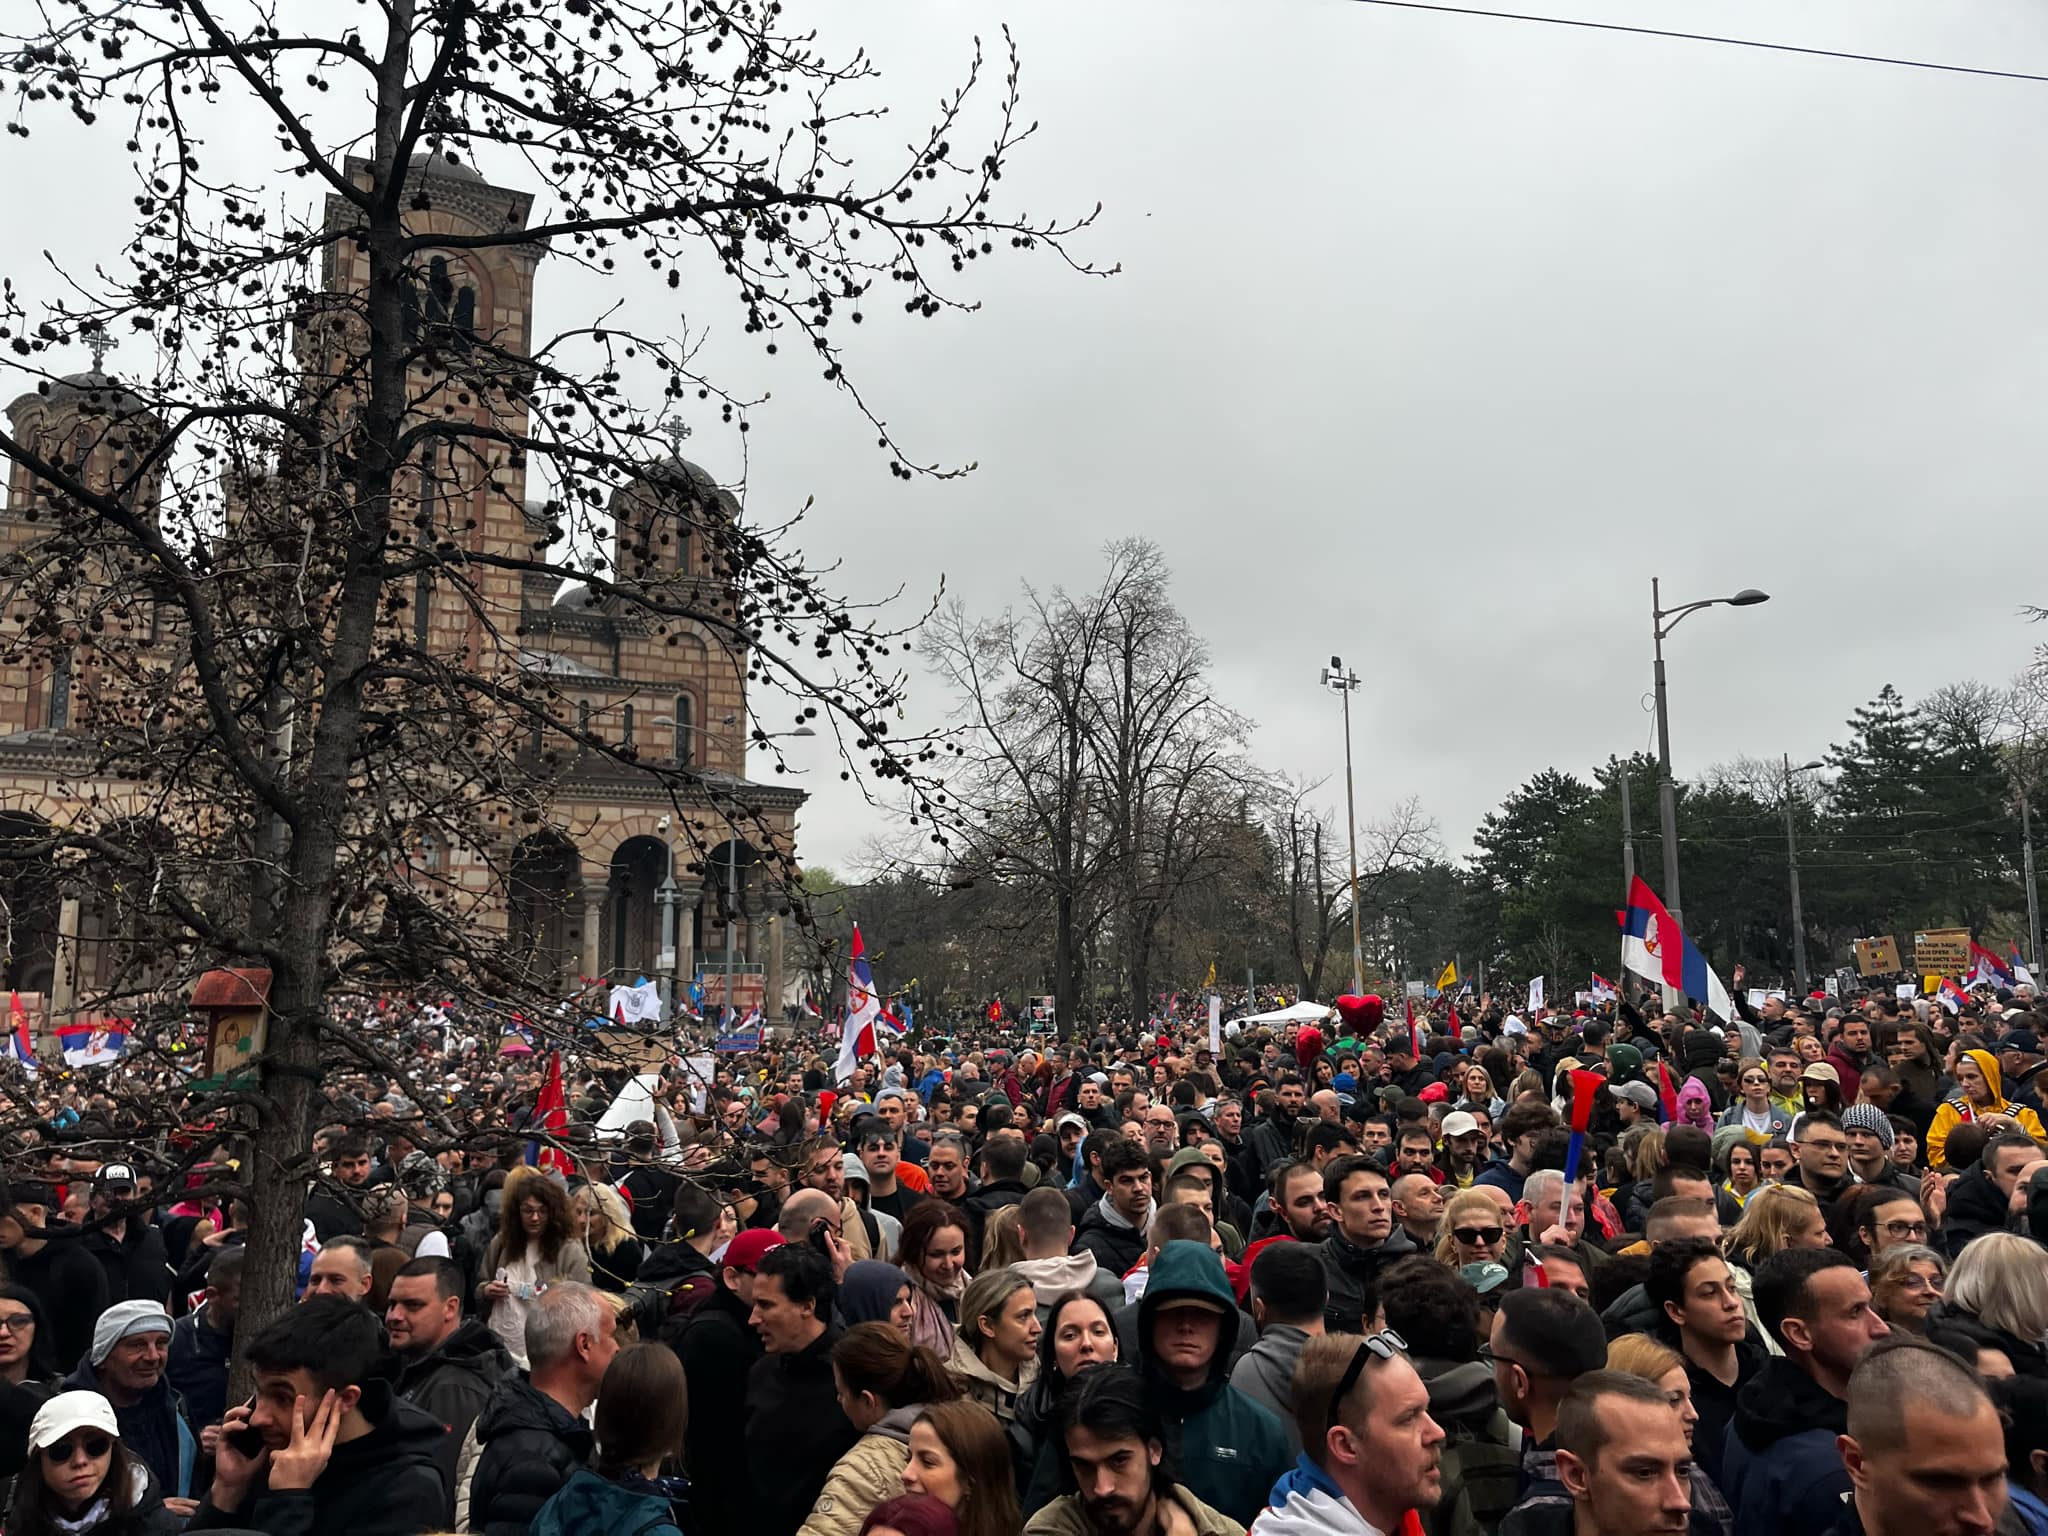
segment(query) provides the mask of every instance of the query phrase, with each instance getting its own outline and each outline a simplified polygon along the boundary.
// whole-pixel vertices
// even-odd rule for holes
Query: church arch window
[[[692,766],[694,762],[694,700],[689,693],[677,693],[675,700],[673,720],[674,724],[674,757],[677,766]]]

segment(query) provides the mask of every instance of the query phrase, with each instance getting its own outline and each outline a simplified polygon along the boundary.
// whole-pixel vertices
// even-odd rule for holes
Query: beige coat
[[[956,1334],[952,1351],[946,1362],[947,1372],[963,1395],[987,1408],[1006,1426],[1015,1419],[1017,1399],[1034,1383],[1037,1372],[1036,1360],[1027,1363],[1017,1380],[1011,1381],[999,1376]]]
[[[1030,1518],[1024,1526],[1024,1536],[1094,1536],[1082,1510],[1078,1495],[1067,1495],[1053,1500]],[[1175,1485],[1170,1495],[1191,1521],[1196,1536],[1246,1536],[1245,1528],[1197,1499],[1186,1488]]]
[[[856,1536],[867,1516],[878,1504],[903,1493],[902,1473],[909,1460],[908,1429],[925,1407],[919,1404],[892,1410],[836,1462],[797,1536]]]

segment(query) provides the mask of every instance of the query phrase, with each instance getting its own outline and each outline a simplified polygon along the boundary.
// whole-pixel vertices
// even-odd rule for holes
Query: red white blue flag
[[[1726,1023],[1734,1020],[1733,1004],[1724,985],[1647,884],[1638,876],[1631,886],[1628,906],[1617,914],[1624,937],[1623,956],[1629,970],[1698,1001]]]

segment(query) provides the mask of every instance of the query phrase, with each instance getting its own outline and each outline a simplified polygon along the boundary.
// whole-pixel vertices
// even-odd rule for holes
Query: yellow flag
[[[1933,995],[1939,992],[1943,978],[1938,975],[1922,975],[1923,995]]]
[[[1209,965],[1203,987],[1213,987],[1216,982],[1216,967],[1213,959]]]
[[[1456,985],[1458,979],[1455,962],[1447,963],[1435,986],[1440,991],[1444,990]]]

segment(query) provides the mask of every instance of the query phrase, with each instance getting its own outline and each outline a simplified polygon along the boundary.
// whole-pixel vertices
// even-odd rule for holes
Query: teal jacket
[[[1237,1329],[1237,1304],[1219,1258],[1204,1244],[1178,1240],[1165,1244],[1151,1263],[1145,1294],[1139,1303],[1139,1354],[1141,1366],[1168,1422],[1179,1426],[1180,1483],[1201,1502],[1247,1527],[1266,1505],[1273,1485],[1294,1462],[1283,1425],[1268,1409],[1228,1384]],[[1190,1297],[1214,1303],[1221,1310],[1218,1344],[1206,1382],[1190,1391],[1168,1382],[1153,1356],[1152,1335],[1156,1314],[1170,1299]]]
[[[555,1495],[544,1504],[532,1522],[530,1536],[682,1536],[668,1500],[657,1493],[632,1489],[604,1478],[586,1468],[579,1468]]]

